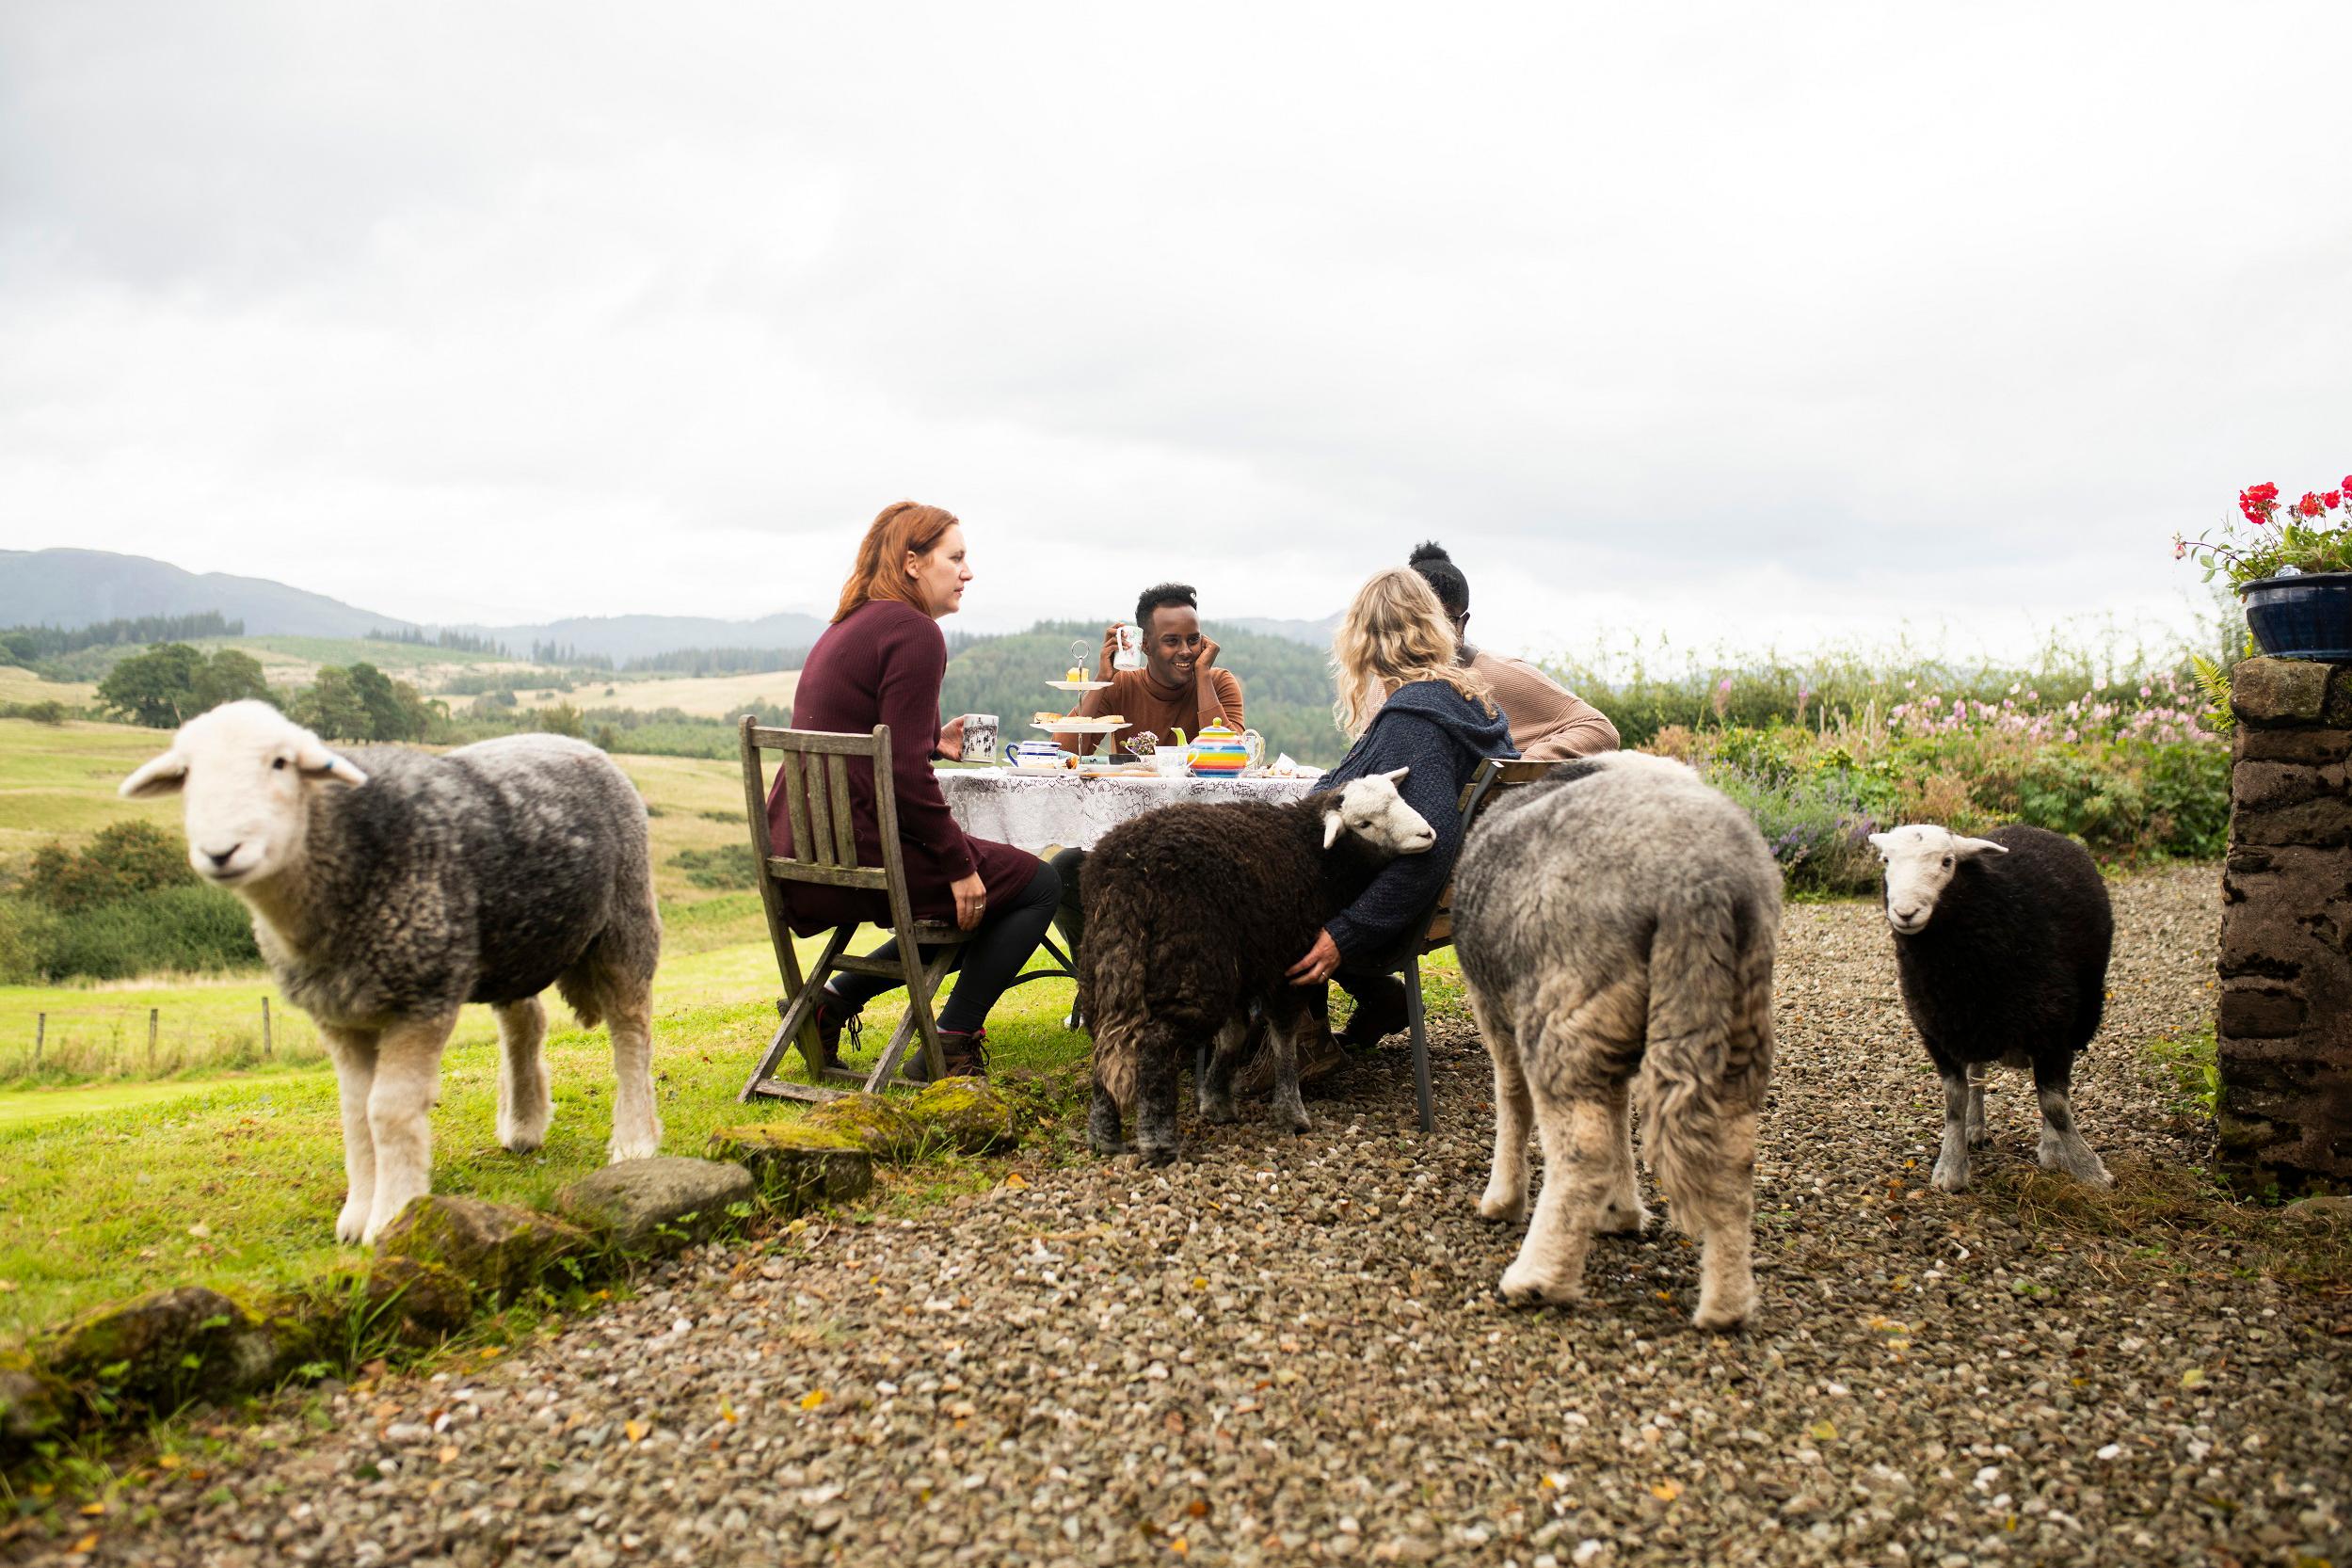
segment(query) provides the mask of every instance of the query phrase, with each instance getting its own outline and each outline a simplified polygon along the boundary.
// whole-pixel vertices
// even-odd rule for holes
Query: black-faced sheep
[[[1545,1150],[1545,1180],[1523,1246],[1499,1283],[1513,1303],[1575,1301],[1594,1231],[1639,1231],[1647,1220],[1636,1185],[1628,1113],[1642,1110],[1646,1153],[1669,1201],[1672,1222],[1704,1243],[1698,1327],[1732,1328],[1752,1313],[1752,1229],[1755,1129],[1772,1065],[1771,991],[1782,876],[1751,818],[1682,764],[1639,754],[1616,753],[1565,763],[1489,808],[1473,831],[1454,874],[1454,937],[1472,1011],[1495,1063],[1496,1128],[1493,1170],[1479,1210],[1488,1220],[1515,1221],[1527,1212],[1529,1119]]]
[[[1870,836],[1885,861],[1885,913],[1894,936],[1903,1001],[1944,1084],[1945,1122],[1931,1183],[1946,1192],[1964,1190],[1970,1175],[1970,1146],[1985,1143],[1982,1076],[1995,1063],[2032,1070],[2042,1117],[2038,1160],[2093,1185],[2107,1187],[2112,1179],[2075,1128],[2071,1102],[2072,1063],[2101,1026],[2113,931],[2112,904],[2089,853],[2065,836],[2024,824],[1996,828],[1982,839],[1962,838],[1938,825],[1912,824]]]
[[[650,984],[661,944],[643,802],[626,776],[596,747],[548,734],[502,738],[438,756],[384,747],[338,753],[263,702],[240,700],[189,721],[168,750],[123,780],[125,797],[182,792],[192,867],[248,904],[258,943],[285,996],[315,1019],[339,1074],[347,1185],[337,1238],[367,1242],[430,1184],[430,1110],[438,1097],[440,1057],[462,1003],[478,1000],[496,1009],[502,1043],[497,1132],[508,1150],[536,1149],[552,1116],[539,993],[554,984],[585,1025],[609,1019],[617,1083],[610,1153],[615,1161],[655,1154],[661,1135],[650,1074]]]
[[[1123,1153],[1123,1106],[1135,1104],[1137,1144],[1144,1160],[1162,1165],[1177,1157],[1176,1101],[1180,1069],[1196,1044],[1214,1038],[1216,1048],[1197,1088],[1200,1112],[1209,1121],[1234,1121],[1231,1087],[1252,1003],[1263,1010],[1275,1064],[1274,1112],[1296,1131],[1308,1128],[1298,1082],[1298,1036],[1312,1021],[1307,990],[1289,984],[1286,972],[1312,945],[1325,921],[1352,902],[1391,857],[1428,851],[1436,839],[1429,824],[1396,792],[1400,769],[1287,804],[1247,802],[1183,805],[1159,809],[1114,827],[1087,857],[1080,876],[1087,932],[1078,962],[1080,1012],[1092,1023],[1095,1093],[1089,1119],[1089,1144],[1104,1155]]]

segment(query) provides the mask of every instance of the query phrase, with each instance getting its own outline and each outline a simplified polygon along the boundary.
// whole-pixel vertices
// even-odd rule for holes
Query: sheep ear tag
[[[303,746],[296,757],[297,766],[306,778],[317,780],[333,779],[353,787],[363,785],[368,781],[366,774],[346,759],[315,743]]]
[[[1326,851],[1332,848],[1344,829],[1344,814],[1339,810],[1334,809],[1325,811],[1323,847]]]
[[[119,795],[129,799],[150,798],[179,792],[183,788],[188,764],[176,751],[168,751],[142,765],[122,780],[119,788]]]

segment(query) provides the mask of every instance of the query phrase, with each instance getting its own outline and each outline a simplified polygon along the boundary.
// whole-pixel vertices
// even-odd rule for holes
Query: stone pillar
[[[2217,1030],[2221,1131],[2230,1161],[2243,1174],[2290,1192],[2312,1186],[2352,1188],[2352,790],[2347,790],[2347,758],[2352,756],[2352,665],[2263,658],[2241,662],[2233,675],[2232,812],[2225,873]]]

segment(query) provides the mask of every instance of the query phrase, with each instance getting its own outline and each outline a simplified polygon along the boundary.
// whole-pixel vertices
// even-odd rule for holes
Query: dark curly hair
[[[1434,541],[1427,541],[1416,547],[1408,558],[1408,565],[1429,583],[1448,616],[1457,618],[1469,609],[1469,593],[1466,578],[1443,548]]]
[[[1139,598],[1135,615],[1135,624],[1146,632],[1150,630],[1152,614],[1157,608],[1177,606],[1197,609],[1195,591],[1192,585],[1173,583],[1165,583],[1146,589]]]

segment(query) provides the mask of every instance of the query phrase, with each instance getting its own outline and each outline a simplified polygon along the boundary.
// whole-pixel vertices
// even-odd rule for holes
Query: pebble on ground
[[[2000,1079],[1975,1191],[1951,1198],[1928,1189],[1942,1095],[1900,1009],[1888,936],[1874,905],[1792,906],[1780,963],[1778,1068],[1758,1166],[1760,1320],[1732,1337],[1693,1331],[1696,1252],[1672,1231],[1599,1241],[1576,1309],[1510,1310],[1493,1293],[1519,1236],[1475,1218],[1492,1132],[1486,1057],[1466,1024],[1440,1025],[1438,1132],[1419,1135],[1400,1042],[1323,1082],[1310,1135],[1186,1124],[1187,1160],[1172,1169],[1031,1156],[1012,1181],[907,1221],[821,1224],[758,1244],[703,1247],[647,1278],[635,1297],[498,1358],[326,1394],[327,1431],[302,1420],[298,1395],[237,1438],[238,1456],[198,1479],[183,1468],[115,1496],[89,1542],[22,1534],[5,1551],[44,1561],[172,1564],[797,1563],[1476,1562],[1531,1568],[1642,1563],[2237,1563],[2346,1560],[2352,1488],[2352,1302],[2250,1269],[2225,1236],[2107,1234],[2040,1224],[2023,1207],[2037,1128],[2024,1080]],[[2214,869],[2185,868],[2122,881],[2108,1021],[2077,1080],[2083,1128],[2124,1186],[2205,1159],[2208,1140],[2141,1043],[2209,1019],[2218,888]]]

